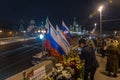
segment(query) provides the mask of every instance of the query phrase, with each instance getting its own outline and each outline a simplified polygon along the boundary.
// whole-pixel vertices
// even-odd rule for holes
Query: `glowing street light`
[[[100,13],[100,36],[102,36],[102,14],[103,6],[100,6],[98,10]]]
[[[40,31],[44,34],[46,33],[46,30],[45,31],[44,29]]]
[[[38,33],[42,32],[40,31],[42,30],[38,30]]]
[[[100,6],[98,10],[100,13],[103,9],[103,6]]]
[[[94,23],[95,28],[97,25],[97,23]]]
[[[0,30],[0,33],[2,33],[2,30]]]
[[[10,30],[9,35],[12,35],[12,32]]]

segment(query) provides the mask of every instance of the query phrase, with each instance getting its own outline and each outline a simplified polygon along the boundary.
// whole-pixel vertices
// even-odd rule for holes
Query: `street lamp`
[[[102,14],[103,6],[100,6],[98,10],[100,13],[100,38],[102,35]]]

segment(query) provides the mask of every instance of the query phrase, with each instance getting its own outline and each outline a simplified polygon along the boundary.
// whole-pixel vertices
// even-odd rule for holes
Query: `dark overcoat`
[[[92,47],[88,46],[84,46],[81,52],[80,58],[82,59],[80,60],[85,60],[85,67],[92,68],[90,67],[95,68],[96,68],[100,65],[99,64],[96,58],[95,51]]]
[[[118,61],[118,59],[119,51],[117,47],[113,45],[109,45],[111,46],[108,46],[107,51],[107,55],[108,53],[107,58],[106,70],[109,72],[117,73],[119,68]]]

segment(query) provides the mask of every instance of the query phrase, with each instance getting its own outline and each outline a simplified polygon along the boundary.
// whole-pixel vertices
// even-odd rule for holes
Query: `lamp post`
[[[100,37],[102,37],[102,14],[103,6],[100,6],[98,10],[100,13]]]

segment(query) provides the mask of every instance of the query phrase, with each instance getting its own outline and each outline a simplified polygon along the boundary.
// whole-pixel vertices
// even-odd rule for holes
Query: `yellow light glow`
[[[9,34],[11,35],[12,33],[10,30]]]
[[[109,0],[110,5],[113,1],[111,0]]]
[[[2,33],[2,30],[0,30],[0,33]]]

